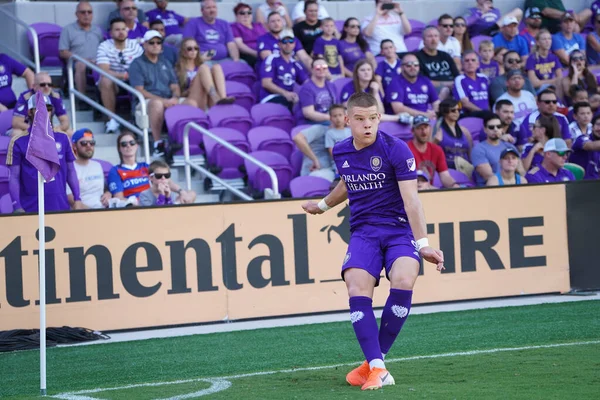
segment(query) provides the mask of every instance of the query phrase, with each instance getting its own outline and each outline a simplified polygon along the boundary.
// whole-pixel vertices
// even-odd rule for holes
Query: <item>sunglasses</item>
[[[319,71],[323,70],[323,71],[328,69],[328,66],[326,65],[322,65],[318,66],[314,66],[313,68],[315,71]]]
[[[158,41],[158,40],[156,41],[152,41],[146,42],[150,45],[162,45],[162,41]]]
[[[466,24],[464,23],[456,23],[455,22],[454,27],[466,27]]]
[[[352,24],[347,26],[349,27],[347,28],[358,28],[361,26],[357,24]]]
[[[237,15],[252,15],[252,12],[250,11],[242,11],[237,13],[239,14]]]
[[[94,12],[91,10],[82,10],[78,11],[78,13],[83,14],[88,14],[90,15]]]
[[[516,64],[521,63],[521,59],[509,59],[506,61],[510,64]]]
[[[91,141],[84,140],[77,142],[82,146],[86,146],[84,147],[91,146],[95,146],[96,142],[95,140],[89,140]]]
[[[558,156],[563,157],[568,156],[569,152],[567,151],[555,151],[555,152]]]
[[[500,124],[496,125],[487,125],[486,127],[491,130],[500,130],[502,127],[502,125]]]
[[[542,100],[543,103],[548,104],[557,104],[558,101],[556,100]]]
[[[137,7],[126,7],[122,8],[122,10],[127,11],[137,10]]]
[[[171,173],[169,172],[167,173],[154,173],[150,174],[150,176],[160,180],[161,179],[164,177],[164,178],[168,179],[171,177]]]
[[[402,66],[411,67],[417,67],[419,66],[419,62],[408,62],[403,64],[402,65]]]
[[[191,47],[186,47],[186,51],[190,52],[191,51],[196,50],[194,51],[199,51],[199,47],[198,46],[195,46]]]
[[[441,26],[444,28],[453,28],[454,26],[454,24],[442,24]]]
[[[129,141],[123,141],[119,143],[121,148],[122,146],[123,148],[131,146],[132,147],[138,144],[137,143],[135,140],[131,140]]]
[[[295,40],[292,38],[283,38],[285,39],[281,39],[280,42],[284,44],[291,44],[295,43]]]
[[[571,61],[583,61],[586,59],[582,56],[576,56],[571,58]]]
[[[52,83],[47,83],[43,82],[45,83],[39,83],[39,86],[42,87],[52,87]]]

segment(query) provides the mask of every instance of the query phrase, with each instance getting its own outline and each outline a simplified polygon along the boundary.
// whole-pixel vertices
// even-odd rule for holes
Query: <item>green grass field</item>
[[[174,399],[195,398],[207,392],[206,398],[225,399],[342,399],[368,398],[389,399],[600,399],[600,301],[581,302],[504,308],[410,316],[388,357],[387,365],[397,384],[368,394],[346,384],[344,378],[351,364],[361,362],[361,353],[349,323],[333,323],[87,346],[48,349],[48,393],[52,396],[62,393],[84,391],[89,393],[62,395],[66,399]],[[39,351],[0,354],[0,397],[14,399],[36,398],[39,391]]]

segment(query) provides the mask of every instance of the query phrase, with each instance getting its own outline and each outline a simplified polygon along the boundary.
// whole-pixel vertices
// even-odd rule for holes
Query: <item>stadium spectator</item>
[[[573,107],[573,115],[575,120],[569,124],[570,133],[572,140],[576,140],[580,136],[584,135],[589,137],[592,133],[593,124],[591,123],[594,116],[592,110],[590,103],[586,102],[575,103]]]
[[[588,93],[586,89],[581,87],[576,87],[571,90],[573,95],[572,100],[573,104],[581,102],[588,102],[592,106],[592,110],[594,115],[598,109],[599,103],[597,102],[593,103],[589,102],[589,97]],[[569,123],[575,121],[573,107],[572,105],[568,110],[567,117]]]
[[[439,34],[439,39],[437,47],[437,51],[442,51],[448,53],[454,60],[456,66],[460,72],[461,66],[461,53],[462,55],[461,43],[453,36],[454,28],[454,22],[452,17],[448,14],[444,14],[439,17],[437,26]],[[419,49],[425,47],[422,40],[419,45]]]
[[[98,66],[107,73],[116,78],[126,82],[129,80],[128,69],[132,62],[143,53],[143,48],[134,40],[127,38],[127,28],[124,20],[120,18],[116,18],[111,22],[109,34],[111,38],[101,43],[97,50],[96,61]],[[117,94],[121,91],[117,85],[109,79],[101,76],[98,82],[98,87],[103,105],[110,111],[116,113],[116,100]],[[112,118],[107,121],[105,129],[107,133],[115,133],[119,128],[119,123]]]
[[[184,38],[180,44],[179,57],[175,64],[175,72],[177,76],[181,97],[185,97],[187,104],[206,110],[216,104],[231,104],[236,100],[226,95],[225,77],[221,66],[217,64],[210,66],[202,60],[198,43],[192,38]]]
[[[333,156],[332,151],[335,144],[351,136],[350,128],[345,125],[345,109],[343,105],[335,104],[330,107],[329,113],[330,115],[330,125],[325,134],[325,147],[332,158]],[[336,168],[334,163],[332,163],[333,168]]]
[[[157,7],[147,12],[147,17],[151,24],[154,21],[159,20],[163,22],[165,30],[165,42],[174,46],[178,46],[183,38],[182,33],[182,28],[188,21],[189,19],[171,10],[167,10],[168,4],[168,0],[154,0],[154,2]],[[155,29],[151,25],[149,29]]]
[[[346,19],[338,46],[338,53],[342,56],[344,63],[344,76],[348,77],[352,77],[354,66],[359,59],[366,59],[370,61],[372,65],[376,66],[375,58],[373,54],[369,49],[369,45],[363,36],[360,30],[360,24],[358,19],[352,17],[347,19]]]
[[[111,21],[116,18],[122,18],[120,11],[120,7],[122,0],[115,0],[116,5],[116,9],[110,12],[107,20],[106,21],[106,25],[107,29],[109,29]],[[143,9],[138,9],[136,24],[137,23],[141,24],[149,28],[149,24]]]
[[[380,49],[380,44],[382,40],[389,39],[393,41],[397,50],[402,53],[408,51],[404,41],[404,36],[410,34],[412,30],[411,24],[399,3],[392,3],[392,0],[375,0],[376,7],[375,14],[365,18],[362,24],[362,31],[368,42],[370,49],[373,54],[377,54]],[[387,8],[391,3],[393,8]]]
[[[477,72],[487,76],[490,81],[496,77],[503,73],[503,69],[501,72],[501,67],[498,62],[494,58],[494,45],[492,41],[488,40],[484,40],[479,43],[478,53],[480,57],[479,68]]]
[[[333,80],[343,76],[343,70],[344,62],[339,50],[339,45],[340,41],[335,36],[336,33],[335,22],[332,18],[327,18],[322,21],[323,34],[317,38],[314,44],[312,55],[316,58],[324,58],[328,65],[329,71]]]
[[[578,136],[574,141],[573,146],[573,151],[569,159],[569,161],[582,167],[585,171],[584,179],[600,179],[600,116],[595,116],[591,123],[593,127],[591,133]]]
[[[268,17],[267,20],[269,32],[263,35],[258,38],[258,48],[260,61],[264,61],[270,54],[277,54],[279,51],[279,38],[283,28],[283,20],[279,14],[273,11]],[[295,42],[294,47],[294,57],[304,65],[307,69],[311,68],[312,59],[303,48],[300,42],[297,38],[293,38]]]
[[[123,200],[127,200],[133,197],[137,199],[141,193],[149,188],[149,178],[148,165],[144,162],[138,163],[136,159],[137,158],[138,144],[136,136],[132,132],[124,131],[117,137],[117,148],[120,160],[120,164],[113,166],[108,175],[108,187],[113,197]],[[137,206],[137,201],[133,200],[133,204]]]
[[[514,144],[520,152],[526,141],[521,135],[521,131],[514,121],[515,111],[513,104],[510,100],[498,100],[494,106],[495,113],[499,116],[502,123],[502,127],[503,133],[500,139],[512,144]],[[482,141],[486,140],[485,132],[481,132],[479,139]]]
[[[301,0],[294,6],[291,17],[293,22],[296,23],[303,21],[305,18],[304,9],[305,1]],[[322,4],[321,0],[317,0],[319,6],[318,15],[318,19],[321,20],[330,17],[330,16],[326,9]]]
[[[157,157],[164,156],[166,147],[161,137],[164,120],[164,113],[167,108],[180,103],[180,88],[172,65],[161,55],[162,49],[162,36],[157,31],[149,30],[144,36],[144,53],[133,61],[129,68],[129,77],[131,86],[142,93],[145,98],[150,127],[154,141],[154,148],[153,155]],[[134,106],[137,119],[141,114],[141,106],[136,98],[134,98]]]
[[[417,187],[419,192],[424,191],[433,190],[437,189],[437,188],[431,185],[430,181],[431,179],[427,172],[423,170],[417,170]]]
[[[528,91],[522,90],[525,83],[525,76],[521,70],[511,70],[506,74],[507,78],[507,91],[499,97],[497,101],[508,100],[514,105],[514,123],[518,126],[520,126],[525,117],[538,108],[537,107],[535,96]]]
[[[542,16],[540,10],[536,7],[532,7],[525,10],[525,27],[521,30],[520,35],[522,37],[526,40],[529,46],[531,52],[536,45],[537,35],[539,34],[542,22]]]
[[[520,157],[517,151],[512,148],[507,148],[500,153],[499,170],[486,181],[486,186],[498,186],[513,185],[528,184],[527,179],[516,172],[519,162]]]
[[[539,166],[533,168],[527,173],[526,178],[529,183],[546,183],[555,182],[574,181],[575,179],[572,173],[568,170],[564,168],[565,163],[571,152],[564,140],[559,138],[554,138],[547,141],[544,147],[544,153],[543,160]]]
[[[126,23],[128,30],[128,39],[137,39],[139,43],[144,36],[144,35],[148,30],[148,23],[144,24],[138,22],[138,8],[134,0],[122,0],[119,5],[120,9],[120,17],[124,19]]]
[[[95,62],[97,49],[104,38],[104,34],[98,26],[92,25],[93,15],[92,5],[86,1],[80,1],[77,5],[75,14],[77,18],[76,21],[63,27],[59,39],[59,57],[66,62],[73,54],[85,59],[90,62]],[[86,90],[86,78],[87,68],[84,64],[76,62],[74,65],[75,88],[84,94]]]
[[[27,132],[15,136],[11,139],[8,149],[6,163],[10,170],[9,187],[9,193],[13,203],[13,208],[17,213],[24,212],[38,212],[38,169],[28,161],[26,157],[31,137],[32,124],[36,110],[36,96],[30,96],[26,104],[29,123],[27,127]],[[58,172],[52,180],[44,184],[45,211],[64,211],[70,209],[66,191],[67,183],[72,190],[74,199],[73,209],[82,209],[83,205],[81,201],[77,177],[73,163],[75,159],[69,139],[65,133],[56,131],[54,137],[56,144],[56,149],[46,149],[50,151],[57,151],[60,162],[60,167]],[[51,121],[54,106],[49,97],[45,94],[43,98]]]
[[[459,187],[449,173],[444,152],[439,145],[431,142],[431,127],[429,118],[423,115],[419,115],[414,118],[412,127],[413,139],[407,143],[414,156],[417,170],[425,170],[428,177],[432,177],[437,172],[444,187]]]
[[[217,18],[217,6],[215,0],[204,0],[201,4],[201,10],[202,16],[190,19],[184,28],[183,33],[183,37],[193,37],[203,51],[207,51],[207,55],[203,57],[205,61],[220,61],[228,58],[234,61],[239,61],[240,57],[237,45],[234,40],[231,28],[228,22],[222,19]]]
[[[104,171],[101,164],[97,161],[93,159],[96,142],[93,134],[91,130],[87,128],[83,128],[76,131],[73,135],[71,139],[73,151],[76,157],[74,165],[80,190],[80,195],[84,208],[94,209],[107,208],[110,200],[112,196],[105,181]],[[67,194],[69,203],[74,207],[74,200],[72,192],[67,186]]]
[[[542,18],[542,27],[547,29],[553,33],[557,32],[560,28],[561,20],[567,12],[562,0],[526,0],[524,6],[525,9],[535,7],[541,10]],[[591,9],[584,9],[578,14],[569,11],[575,19],[578,25],[578,30],[584,27],[592,14]]]
[[[312,54],[314,43],[318,37],[322,35],[323,31],[321,26],[321,22],[318,18],[318,5],[316,0],[307,0],[305,3],[305,20],[294,24],[293,29],[296,36],[300,41],[303,47],[308,54]]]
[[[561,85],[564,95],[564,96],[568,103],[572,103],[572,99],[575,88],[579,87],[587,89],[590,100],[594,98],[600,97],[599,93],[599,89],[596,77],[588,68],[584,53],[578,50],[574,50],[569,57],[569,70],[568,75],[562,78]]]
[[[560,60],[564,66],[568,66],[570,59],[569,57],[573,51],[578,50],[585,54],[585,40],[580,34],[575,31],[576,23],[574,19],[574,14],[571,12],[566,12],[561,21],[561,31],[553,35],[552,40],[552,45],[551,49],[553,52]]]
[[[423,32],[423,42],[424,46],[416,55],[420,63],[420,72],[425,76],[430,79],[436,88],[449,88],[453,87],[454,79],[460,74],[452,58],[448,53],[437,51],[439,40],[439,30],[435,27],[428,27]],[[450,93],[446,89],[443,93],[440,89],[440,98],[444,98]]]
[[[466,20],[460,16],[453,19],[454,28],[453,37],[457,39],[460,44],[461,48],[461,54],[466,51],[470,50],[474,50],[473,47],[468,30],[467,29]]]
[[[331,155],[325,147],[325,140],[328,127],[324,125],[314,125],[309,128],[302,130],[292,138],[297,147],[304,154],[300,176],[306,176],[308,175],[321,177],[332,182],[335,177],[334,166]]]
[[[173,189],[174,184],[171,180],[171,172],[168,164],[159,160],[155,160],[150,165],[148,169],[149,174],[150,186],[148,189],[140,193],[139,198],[139,206],[146,206],[167,205],[178,204],[189,204],[195,202],[196,194],[192,191],[184,191],[180,189]],[[174,193],[180,194],[176,200],[174,197]]]
[[[551,115],[552,116],[541,116],[534,124],[531,141],[523,146],[522,156],[523,170],[528,171],[532,168],[540,165],[543,159],[543,151],[545,143],[550,139],[560,137],[560,134],[558,122],[555,117]]]
[[[41,72],[34,75],[34,84],[32,88],[20,94],[18,98],[13,112],[12,125],[13,130],[12,134],[16,135],[28,130],[30,121],[27,120],[28,116],[28,102],[30,98],[35,98],[35,92],[40,91],[51,100],[53,108],[53,113],[58,119],[59,123],[58,130],[71,135],[72,131],[70,127],[70,122],[60,94],[53,89],[51,78],[47,72]]]
[[[542,29],[537,32],[536,38],[535,51],[529,56],[525,65],[525,69],[534,88],[538,90],[543,90],[551,86],[557,85],[562,76],[562,64],[556,55],[550,52],[552,44],[552,36],[546,29]]]
[[[323,124],[327,125],[330,119],[328,112],[330,107],[336,102],[336,90],[332,83],[326,79],[328,75],[328,68],[326,62],[322,59],[315,59],[312,64],[312,76],[302,86],[299,93],[299,106],[297,110],[296,117],[298,123],[311,124]]]
[[[231,24],[232,33],[240,54],[240,58],[247,62],[250,65],[254,67],[258,58],[258,38],[266,33],[266,31],[262,24],[258,22],[252,22],[252,9],[250,5],[241,2],[236,4],[233,11],[234,11],[236,22]]]
[[[387,88],[392,82],[396,78],[400,77],[402,72],[401,64],[402,62],[398,56],[394,45],[392,41],[388,39],[381,41],[381,53],[384,59],[378,63],[376,70],[376,78],[383,88],[385,93]]]
[[[518,20],[513,17],[505,17],[503,20],[503,25],[499,33],[493,36],[492,40],[496,48],[497,47],[504,47],[509,50],[516,51],[521,57],[525,61],[530,52],[528,43],[527,43],[526,39],[518,35]]]
[[[565,139],[569,144],[571,141],[571,135],[569,129],[569,124],[567,118],[562,114],[557,112],[557,107],[558,101],[556,93],[550,89],[545,89],[538,94],[537,99],[538,110],[534,111],[525,118],[520,127],[522,137],[526,140],[532,136],[532,130],[535,122],[541,115],[550,116],[554,115],[559,123],[560,130],[557,136]]]
[[[507,72],[516,69],[521,70],[522,66],[522,60],[517,52],[509,51],[504,54],[503,61],[503,65],[505,73],[493,79],[490,84],[489,92],[490,102],[493,104],[501,95],[507,91]],[[525,77],[524,90],[529,91],[535,96],[536,92],[528,78]]]
[[[476,6],[468,9],[467,13],[464,15],[469,31],[470,36],[473,37],[480,35],[486,35],[491,36],[496,33],[501,26],[501,14],[499,10],[493,7],[493,0],[476,0]],[[504,15],[507,17],[512,17],[517,19],[521,19],[523,11],[517,8]]]
[[[348,82],[342,89],[340,94],[340,98],[344,106],[346,106],[348,100],[352,94],[361,91],[371,94],[377,101],[379,113],[384,113],[383,103],[380,94],[381,85],[376,81],[373,67],[368,60],[364,59],[358,61],[355,65],[353,73],[352,81]]]
[[[28,88],[32,88],[34,83],[34,74],[32,70],[5,54],[0,53],[0,112],[15,108],[17,99],[12,89],[12,85],[13,75],[23,77],[26,81]]]
[[[420,65],[416,56],[408,52],[402,59],[401,70],[401,75],[394,79],[390,79],[391,83],[387,87],[385,101],[388,113],[398,114],[407,113],[414,117],[422,115],[434,120],[440,102],[437,92],[430,79],[420,74]]]
[[[509,50],[503,47],[498,47],[500,48],[494,48],[494,59],[498,64],[499,62],[500,70],[500,74],[504,74],[504,68],[503,64],[505,55],[508,51]]]
[[[433,142],[441,147],[445,155],[446,163],[450,168],[457,169],[458,165],[463,161],[470,162],[471,158],[471,149],[473,145],[471,134],[468,129],[459,125],[458,121],[460,114],[459,103],[454,99],[446,99],[439,104],[439,111],[441,118],[437,121],[433,138]],[[463,159],[457,163],[458,157]]]
[[[176,47],[171,44],[166,42],[165,37],[166,33],[164,24],[162,20],[155,20],[150,22],[150,29],[159,32],[163,39],[163,43],[162,56],[174,66],[177,61],[178,57],[178,52]]]
[[[593,23],[593,30],[587,34],[586,39],[586,53],[588,64],[592,65],[596,65],[600,64],[600,14],[595,14],[592,21]]]
[[[458,75],[455,79],[453,92],[454,98],[460,100],[462,104],[462,116],[484,117],[486,111],[489,112],[489,104],[488,93],[489,81],[486,75],[477,73],[479,66],[479,58],[476,52],[471,50],[466,52],[463,56],[462,60],[463,68],[463,74]]]
[[[267,19],[268,15],[272,12],[276,12],[280,15],[283,20],[283,28],[292,28],[293,24],[286,7],[281,1],[277,0],[265,0],[264,3],[257,7],[256,19],[257,23],[262,24],[265,29],[268,29]]]
[[[295,43],[294,32],[290,29],[285,29],[280,32],[280,37],[279,52],[269,55],[262,65],[260,73],[261,83],[261,103],[265,103],[270,102],[282,104],[292,110],[293,105],[299,101],[298,94],[294,91],[294,84],[302,85],[307,79],[308,75],[300,63],[293,59],[293,55]]]
[[[487,136],[486,140],[475,145],[471,154],[472,163],[475,168],[475,179],[478,186],[484,186],[488,179],[498,172],[500,156],[505,149],[511,148],[518,152],[514,145],[501,140],[502,133],[502,122],[498,116],[489,116],[484,119],[484,130]],[[517,170],[520,174],[524,173],[520,162]]]

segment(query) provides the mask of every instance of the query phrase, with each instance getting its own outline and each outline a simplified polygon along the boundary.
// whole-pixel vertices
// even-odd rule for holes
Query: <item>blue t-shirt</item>
[[[502,47],[506,48],[506,49],[515,51],[521,56],[525,56],[529,54],[529,45],[526,40],[526,39],[521,36],[515,36],[510,42],[505,38],[502,33],[497,33],[492,39],[495,48]]]
[[[149,173],[148,164],[144,163],[137,163],[133,168],[122,164],[114,166],[110,171],[108,177],[108,188],[113,195],[119,192],[123,192],[124,197],[128,198],[132,196],[139,197],[139,195],[150,187],[149,180]]]
[[[471,161],[474,167],[484,164],[488,164],[491,166],[493,173],[498,172],[499,163],[501,152],[507,148],[513,148],[518,155],[516,147],[511,144],[501,140],[499,141],[498,145],[493,145],[487,142],[487,140],[474,145],[471,155]],[[477,186],[484,186],[486,181],[475,169],[475,178]]]
[[[573,33],[571,39],[567,39],[562,32],[558,32],[552,36],[552,44],[551,49],[553,52],[561,49],[566,51],[566,53],[570,55],[574,50],[578,50],[585,51],[586,47],[585,45],[585,41],[581,35],[577,33]]]

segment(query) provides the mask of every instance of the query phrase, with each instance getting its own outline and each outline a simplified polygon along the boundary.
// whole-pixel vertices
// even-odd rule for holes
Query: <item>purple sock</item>
[[[399,333],[410,312],[413,290],[392,289],[384,307],[381,319],[381,326],[379,332],[379,341],[382,354],[387,354]]]
[[[355,333],[365,357],[369,363],[374,359],[382,359],[378,337],[378,331],[377,322],[373,311],[371,298],[363,296],[355,296],[349,298],[350,312],[350,317]]]

